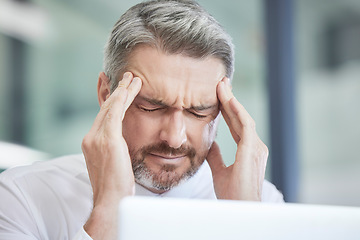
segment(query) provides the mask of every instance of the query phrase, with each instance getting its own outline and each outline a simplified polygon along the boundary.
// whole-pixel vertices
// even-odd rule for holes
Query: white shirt
[[[48,161],[36,163],[32,165],[10,169],[0,174],[0,240],[36,240],[61,239],[92,240],[82,228],[92,211],[92,192],[85,161],[83,155],[71,155]],[[210,167],[205,161],[197,173],[187,181],[169,191],[162,194],[154,194],[136,183],[136,195],[141,196],[176,197],[181,198],[197,198],[212,199],[216,198],[214,191]],[[262,200],[268,202],[283,202],[283,195],[270,183],[266,180],[263,185]]]

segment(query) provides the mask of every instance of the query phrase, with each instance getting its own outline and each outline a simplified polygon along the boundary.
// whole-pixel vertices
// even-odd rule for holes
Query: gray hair
[[[220,59],[224,64],[226,71],[226,77],[232,79],[234,68],[234,49],[231,38],[214,18],[208,13],[197,3],[191,0],[154,0],[137,4],[131,8],[121,16],[114,26],[108,41],[105,47],[104,66],[105,74],[109,77],[112,91],[115,89],[120,78],[126,70],[128,60],[131,53],[138,45],[148,45],[160,49],[166,53],[171,54],[183,54],[190,57],[197,58],[204,58],[210,56]]]

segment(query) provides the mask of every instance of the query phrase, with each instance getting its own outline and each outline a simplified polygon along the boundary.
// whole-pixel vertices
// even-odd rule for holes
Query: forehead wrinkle
[[[147,88],[146,92],[141,90],[138,96],[141,99],[149,103],[154,105],[168,107],[172,107],[180,109],[190,109],[200,111],[206,110],[212,108],[218,108],[218,102],[217,97],[215,103],[207,96],[203,99],[196,99],[197,97],[192,94],[178,95],[171,101],[172,96],[163,96],[159,95],[159,89],[155,89],[153,85],[152,87],[151,81],[142,74],[137,72],[133,72],[134,76],[140,77],[146,84]],[[189,91],[177,89],[177,94],[189,92]],[[186,88],[186,86],[182,88]],[[165,85],[165,80],[164,83]]]
[[[168,106],[172,106],[176,104],[177,100],[176,98],[173,103],[166,103],[164,97],[165,96],[162,96],[163,89],[158,88],[152,83],[155,83],[159,81],[158,79],[154,79],[154,76],[153,76],[149,75],[147,69],[137,67],[137,64],[131,64],[133,65],[129,65],[129,71],[133,72],[134,77],[138,77],[142,80],[143,84],[139,94],[138,96],[141,96],[142,99],[150,103],[157,105]],[[162,88],[166,84],[166,80],[162,80]],[[146,96],[143,95],[148,95]]]
[[[167,103],[164,101],[160,99],[157,99],[153,97],[147,97],[140,95],[136,96],[141,100],[145,101],[153,105],[164,107],[175,107],[176,103],[176,101],[173,103]],[[179,108],[183,108],[181,107],[176,107]]]
[[[130,66],[128,69],[128,71],[130,71],[133,75],[135,77],[139,77],[143,83],[143,86],[145,82],[148,86],[150,86],[151,87],[149,83],[150,83],[150,82],[143,72],[139,69],[135,67]]]
[[[153,105],[164,107],[172,107],[173,105],[166,104],[166,103],[161,100],[153,98],[149,98],[144,96],[139,95],[138,97],[139,99],[147,102]],[[197,105],[193,105],[188,108],[183,108],[185,109],[189,109],[197,111],[203,111],[211,109],[215,109],[218,108],[218,103],[214,103],[216,104],[202,105],[204,104]]]
[[[139,95],[144,96],[153,103],[169,106],[179,109],[204,109],[210,106],[214,105],[214,107],[218,104],[216,91],[216,87],[209,85],[212,89],[210,92],[204,89],[208,87],[207,84],[217,84],[222,78],[224,74],[224,67],[221,62],[220,65],[222,70],[216,72],[216,76],[208,76],[206,72],[194,70],[194,67],[200,65],[200,69],[205,64],[210,64],[212,67],[219,60],[210,58],[201,60],[188,58],[191,61],[185,61],[185,67],[181,61],[181,67],[179,68],[178,64],[174,66],[170,64],[170,68],[156,67],[157,63],[156,59],[159,59],[160,63],[164,61],[165,66],[169,62],[169,58],[171,58],[171,62],[183,60],[184,56],[180,55],[169,55],[163,56],[163,53],[148,47],[145,48],[139,47],[130,56],[128,64],[128,70],[133,72],[134,76],[140,77],[143,81],[143,85]],[[148,56],[144,53],[149,53],[149,55],[160,54],[159,58],[152,58],[156,61],[151,60],[143,62],[144,57],[139,57],[139,54],[144,54]],[[219,81],[215,82],[217,83],[204,81],[205,76],[211,79],[215,78]],[[183,85],[177,81],[178,78],[185,81]],[[189,68],[189,71],[184,71],[184,67]],[[214,68],[218,68],[218,64],[216,64]],[[168,89],[172,89],[172,91],[168,91]]]

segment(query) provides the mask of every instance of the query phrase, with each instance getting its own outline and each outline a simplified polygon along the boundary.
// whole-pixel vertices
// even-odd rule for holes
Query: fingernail
[[[231,85],[230,80],[230,79],[226,77],[224,80],[226,84],[230,86]]]
[[[134,77],[132,82],[137,83],[142,83],[141,79],[139,77],[135,77],[135,79]]]
[[[123,78],[127,78],[126,79],[130,78],[131,74],[130,72],[126,72],[125,74],[124,72]]]

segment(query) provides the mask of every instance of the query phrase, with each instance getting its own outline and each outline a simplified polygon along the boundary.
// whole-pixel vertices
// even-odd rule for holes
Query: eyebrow
[[[154,105],[162,107],[170,107],[170,106],[162,101],[157,99],[149,98],[142,96],[138,96],[140,99],[145,101],[153,105]],[[202,111],[218,107],[218,103],[215,104],[209,105],[205,105],[191,106],[191,107],[187,109],[189,109],[197,111]]]
[[[197,111],[204,111],[210,109],[217,108],[218,106],[218,104],[215,104],[211,105],[206,105],[192,106],[190,109]]]
[[[168,107],[168,105],[163,102],[163,101],[151,98],[149,98],[142,96],[138,96],[141,100],[145,101],[153,105],[155,105],[163,107]]]

